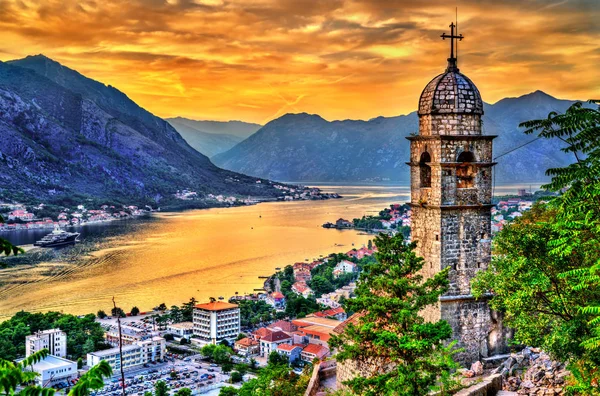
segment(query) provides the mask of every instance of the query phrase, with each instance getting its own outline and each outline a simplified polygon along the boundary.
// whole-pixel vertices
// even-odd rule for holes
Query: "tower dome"
[[[418,111],[418,115],[449,114],[472,114],[483,115],[483,102],[478,89],[469,78],[459,72],[458,68],[449,66],[445,72],[437,76],[429,82],[423,91],[420,97]]]

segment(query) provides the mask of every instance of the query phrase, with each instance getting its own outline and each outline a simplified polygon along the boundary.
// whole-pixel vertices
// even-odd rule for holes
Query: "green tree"
[[[268,364],[273,366],[280,365],[287,365],[288,361],[287,357],[281,355],[276,351],[272,351],[269,355],[268,360]]]
[[[7,256],[8,256],[12,253],[14,255],[21,253],[21,254],[25,253],[23,249],[13,245],[7,240],[3,238],[0,238],[0,253],[2,253]],[[0,215],[0,223],[4,223],[4,218]]]
[[[104,310],[99,310],[97,313],[97,317],[100,319],[104,319],[108,316],[107,315]]]
[[[323,294],[331,292],[335,290],[335,288],[329,280],[322,276],[314,276],[310,282],[310,286],[313,290],[316,296],[319,297]]]
[[[220,389],[219,396],[234,396],[238,395],[238,391],[236,388],[229,386],[228,386]]]
[[[133,306],[135,307],[132,307],[130,312],[131,316],[135,316],[139,315],[140,311],[138,307],[137,306]]]
[[[515,328],[515,337],[517,341],[542,347],[556,359],[569,362],[574,384],[569,390],[574,393],[589,395],[600,394],[597,384],[600,380],[600,272],[600,111],[575,103],[563,114],[551,113],[547,119],[529,121],[521,124],[528,134],[538,132],[540,138],[557,138],[567,144],[562,150],[573,155],[574,162],[566,167],[549,169],[547,173],[553,180],[543,188],[562,193],[545,204],[540,204],[530,213],[504,229],[494,240],[495,256],[489,269],[479,275],[473,283],[474,292],[480,295],[489,291],[493,293],[491,306],[503,311],[508,325]]]
[[[363,395],[428,395],[442,374],[456,367],[453,362],[441,357],[449,352],[443,343],[453,334],[450,326],[446,321],[427,322],[418,314],[424,309],[438,302],[438,298],[448,289],[447,268],[428,280],[418,273],[423,268],[423,260],[414,253],[416,242],[406,244],[401,234],[392,237],[382,234],[374,239],[379,250],[376,254],[377,261],[365,266],[355,292],[357,298],[346,301],[351,310],[358,313],[357,324],[349,323],[341,335],[332,337],[329,342],[330,346],[338,349],[337,360],[342,361],[350,359],[361,365],[378,365],[386,370],[375,370],[371,376],[353,378],[346,383],[355,393]]]
[[[244,383],[237,393],[225,393],[228,395],[251,396],[259,395],[282,396],[295,396],[304,394],[308,384],[310,377],[305,375],[299,376],[289,369],[288,365],[272,365],[270,364],[266,367],[261,369],[257,378],[252,379]]]
[[[242,381],[242,375],[241,373],[237,371],[233,371],[231,374],[231,382],[233,383],[237,383]]]
[[[231,372],[233,368],[233,364],[231,361],[227,361],[223,363],[222,364],[222,371],[225,373]]]
[[[169,391],[166,382],[162,381],[157,381],[154,386],[154,396],[167,396],[169,395]]]
[[[175,394],[175,395],[180,396],[191,396],[192,394],[192,393],[191,389],[187,388],[180,388]]]
[[[236,364],[234,368],[238,372],[242,375],[244,375],[246,374],[248,370],[248,366],[244,364]]]
[[[77,359],[77,368],[80,369],[83,367],[84,363],[82,358],[81,357]]]
[[[111,310],[111,314],[113,317],[117,317],[118,316],[124,318],[122,317],[126,317],[126,315],[122,308],[118,307],[113,307]]]
[[[112,376],[112,369],[109,363],[103,360],[96,365],[92,367],[83,375],[79,379],[69,393],[69,396],[88,396],[91,390],[96,390],[104,388],[104,380]]]

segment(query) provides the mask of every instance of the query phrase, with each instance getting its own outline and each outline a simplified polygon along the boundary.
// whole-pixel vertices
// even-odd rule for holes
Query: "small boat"
[[[52,232],[48,234],[38,241],[34,243],[34,246],[43,247],[58,247],[76,243],[80,233],[72,232],[68,232],[63,230],[57,225]]]

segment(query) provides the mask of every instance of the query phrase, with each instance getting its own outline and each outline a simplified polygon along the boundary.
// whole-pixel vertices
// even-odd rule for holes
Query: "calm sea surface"
[[[336,200],[266,203],[253,206],[155,214],[159,221],[117,222],[84,229],[81,238],[108,238],[112,247],[97,251],[87,258],[64,262],[43,263],[34,266],[26,265],[0,270],[0,321],[20,310],[37,311],[55,310],[77,314],[95,312],[100,309],[110,310],[112,296],[127,311],[134,305],[145,311],[163,302],[168,306],[184,302],[193,296],[200,301],[221,296],[228,298],[237,292],[242,295],[262,286],[263,281],[258,277],[272,274],[276,268],[299,261],[310,260],[335,252],[341,252],[363,246],[371,237],[352,230],[331,230],[322,228],[321,224],[341,217],[349,219],[375,213],[392,203],[402,203],[408,200],[409,188],[405,186],[330,186],[322,186],[323,190],[341,193],[345,198]],[[31,243],[41,235],[15,234],[9,238],[18,243]],[[496,193],[513,192],[521,186],[498,187]],[[127,227],[126,232],[120,234],[113,232],[118,227]]]

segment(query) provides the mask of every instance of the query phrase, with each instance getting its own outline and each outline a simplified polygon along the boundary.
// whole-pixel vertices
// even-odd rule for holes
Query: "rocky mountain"
[[[259,196],[275,196],[278,192],[267,183],[257,184],[255,179],[217,168],[209,159],[192,148],[170,124],[140,107],[119,90],[88,78],[41,55],[9,62],[0,62],[0,198],[34,199],[51,201],[87,197],[125,201],[148,199],[168,198],[179,189],[190,189],[202,193],[226,193]]]
[[[392,117],[380,117],[366,121],[343,120],[329,122],[317,115],[301,114],[287,114],[270,122],[253,135],[228,151],[211,158],[214,163],[221,167],[246,174],[278,180],[312,182],[386,180],[398,182],[409,182],[409,168],[405,163],[409,157],[409,142],[404,138],[418,131],[418,118],[415,112],[404,116]],[[554,98],[540,91],[516,98],[506,98],[492,105],[485,104],[484,133],[499,136],[494,142],[495,157],[536,138],[525,134],[518,127],[519,123],[526,120],[546,117],[550,111],[563,111],[574,102]],[[500,157],[495,170],[497,183],[536,182],[547,180],[545,170],[550,167],[560,166],[571,162],[572,158],[560,151],[563,142],[540,140]]]
[[[241,123],[243,122],[231,122],[241,125],[240,130],[236,130],[234,126],[228,124],[230,123],[217,123],[216,125],[222,124],[227,128],[220,128],[224,131],[230,131],[235,133],[230,133],[220,132],[219,129],[209,128],[211,126],[208,121],[196,121],[178,117],[176,118],[166,119],[194,149],[209,157],[227,151],[248,136],[239,136],[246,135],[247,126],[251,126],[252,133],[259,129],[260,125]],[[215,132],[208,132],[198,129],[204,126]]]

